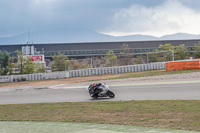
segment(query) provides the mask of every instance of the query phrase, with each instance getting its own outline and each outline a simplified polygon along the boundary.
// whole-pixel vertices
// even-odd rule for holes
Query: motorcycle
[[[104,84],[105,83],[101,83],[101,85],[97,86],[97,88],[95,92],[96,93],[92,93],[92,91],[91,86],[87,87],[86,88],[86,89],[89,93],[91,97],[97,99],[95,98],[102,97],[107,97],[114,98],[115,96],[115,95],[111,90],[110,92],[109,86]]]

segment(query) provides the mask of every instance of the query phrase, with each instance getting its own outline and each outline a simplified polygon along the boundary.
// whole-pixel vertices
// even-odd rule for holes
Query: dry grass
[[[35,104],[29,104],[7,105],[0,105],[0,121],[41,121],[64,122],[103,123],[108,124],[115,124],[130,125],[147,127],[162,128],[180,129],[187,130],[200,131],[200,101],[196,100],[173,100],[169,101],[136,101],[102,102],[89,102],[67,103],[51,103],[41,104],[42,103]]]

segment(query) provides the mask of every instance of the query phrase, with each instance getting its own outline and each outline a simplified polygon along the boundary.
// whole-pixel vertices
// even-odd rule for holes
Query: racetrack
[[[138,78],[121,79],[100,81],[98,82],[103,82],[109,85],[111,90],[117,95],[114,99],[105,98],[101,98],[96,100],[91,99],[88,93],[85,88],[92,82],[87,82],[68,84],[61,84],[61,83],[54,85],[32,85],[36,82],[29,82],[33,84],[30,86],[21,86],[9,87],[0,87],[0,104],[8,104],[31,103],[60,102],[78,102],[87,101],[91,102],[96,101],[103,101],[108,100],[108,101],[131,100],[164,100],[187,99],[191,99],[200,100],[200,73],[195,73],[191,74],[169,75],[162,76],[158,76]],[[95,133],[102,132],[112,133],[121,132],[143,132],[174,133],[198,133],[191,131],[171,130],[165,129],[165,130],[149,128],[115,125],[90,124],[74,123],[62,123],[54,122],[56,123],[44,122],[0,122],[0,132],[10,133],[11,132],[53,132],[80,132],[78,133],[95,132]],[[75,79],[69,79],[74,81]]]
[[[100,82],[105,82],[109,85],[111,90],[115,93],[116,97],[112,99],[108,98],[100,98],[96,100],[92,99],[89,95],[85,88],[89,84],[88,82],[72,84],[63,84],[59,85],[35,87],[35,86],[12,88],[7,88],[1,89],[0,96],[0,104],[7,104],[30,103],[34,103],[57,102],[72,102],[95,101],[103,101],[107,100],[111,101],[130,100],[165,100],[188,99],[200,99],[200,82],[199,78],[193,78],[189,79],[179,79],[173,80],[175,79],[162,80],[134,81],[130,82],[130,79],[112,80],[102,81]]]

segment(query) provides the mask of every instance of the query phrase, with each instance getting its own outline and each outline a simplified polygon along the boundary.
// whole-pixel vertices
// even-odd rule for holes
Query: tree
[[[17,54],[17,58],[18,56],[17,60],[18,64],[17,62],[18,69],[20,69],[20,73],[23,74],[31,74],[35,72],[34,69],[35,64],[36,63],[32,62],[31,57],[30,59],[27,55],[26,57],[25,54],[21,51],[17,50],[15,51]]]
[[[46,69],[44,66],[39,63],[36,63],[35,66],[36,73],[44,73]]]
[[[69,68],[72,70],[85,69],[90,68],[90,64],[84,64],[82,60],[75,60],[72,58],[69,62]]]
[[[93,68],[97,68],[100,64],[100,59],[97,57],[92,57],[92,66]]]
[[[8,52],[4,51],[0,51],[0,75],[7,75],[7,74],[9,71],[10,60],[10,56]]]
[[[24,58],[24,61],[22,66],[23,74],[31,74],[35,72],[34,69],[35,64],[36,63],[32,62],[31,58],[27,57],[28,58]]]
[[[114,51],[110,50],[111,51],[108,51],[105,57],[106,61],[106,66],[108,67],[112,67],[117,65],[117,58],[115,54],[114,55]]]
[[[156,50],[152,51],[152,53],[149,53],[148,56],[149,60],[148,58],[149,62],[149,63],[154,62],[159,62],[163,60],[160,58],[164,58],[160,56],[163,54],[158,51],[160,50],[154,49]]]
[[[70,65],[69,64],[69,62],[67,62],[68,58],[68,57],[61,53],[57,53],[59,54],[52,57],[54,62],[52,66],[52,70],[55,71],[64,71],[66,66]],[[67,67],[66,69],[68,69]]]
[[[125,43],[121,46],[122,52],[119,53],[124,57],[124,65],[128,65],[132,63],[130,63],[131,61],[131,52],[129,47],[128,44]]]
[[[180,45],[175,47],[175,52],[174,50],[175,56],[175,60],[182,60],[187,59],[189,55],[189,51],[185,46],[184,44],[180,44]]]
[[[193,45],[195,46],[194,51],[194,57],[196,58],[200,58],[200,43],[199,41],[197,45],[197,43]]]
[[[25,60],[24,57],[24,53],[21,51],[17,50],[15,51],[17,54],[18,59],[17,57],[18,66],[17,64],[18,68],[19,70],[20,68],[20,73],[23,74],[23,67],[24,69],[23,64]]]
[[[9,74],[12,75],[14,70],[15,73],[16,72],[15,69],[16,67],[15,62],[14,64],[12,60],[9,66]]]
[[[174,46],[170,44],[167,44],[163,45],[159,45],[159,47],[161,50],[161,52],[163,52],[164,61],[171,61],[173,59],[172,54],[174,53],[171,53],[175,50],[175,46]]]
[[[146,58],[142,55],[138,56],[137,55],[137,59],[136,57],[133,64],[135,65],[136,64],[143,64],[144,63],[143,59]]]

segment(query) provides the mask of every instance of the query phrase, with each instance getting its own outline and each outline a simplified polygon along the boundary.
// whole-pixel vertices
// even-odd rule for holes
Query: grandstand
[[[73,43],[56,43],[36,44],[28,44],[4,45],[0,45],[0,50],[4,51],[8,51],[11,55],[12,56],[16,56],[16,54],[14,51],[18,50],[22,51],[22,46],[26,46],[29,45],[34,46],[35,50],[40,52],[37,53],[39,54],[43,54],[45,55],[45,59],[51,59],[52,56],[58,54],[59,52],[64,54],[71,58],[83,58],[91,56],[102,56],[106,54],[109,50],[113,50],[116,55],[118,55],[121,51],[121,47],[124,43],[128,44],[130,49],[132,53],[136,54],[137,53],[145,53],[153,51],[154,49],[158,49],[159,45],[162,44],[171,44],[175,46],[177,46],[181,44],[185,44],[185,46],[191,49],[191,51],[194,46],[194,44],[200,42],[200,39],[193,39],[191,40],[168,40],[148,41],[137,41],[117,42],[93,42]]]

